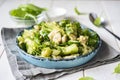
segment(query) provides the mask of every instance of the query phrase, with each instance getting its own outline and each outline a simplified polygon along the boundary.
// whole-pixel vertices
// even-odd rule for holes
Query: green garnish
[[[77,15],[85,15],[87,13],[81,13],[77,8],[76,6],[74,9],[74,10]]]
[[[20,19],[29,20],[33,19],[34,21],[37,16],[38,15],[43,11],[44,11],[48,10],[45,8],[41,8],[33,4],[22,4],[18,6],[18,8],[10,10],[10,15],[16,17]]]
[[[77,15],[80,15],[81,14],[77,8],[76,6],[74,9],[74,10]]]
[[[94,20],[94,25],[95,25],[99,27],[101,23],[101,19],[102,18],[98,17]]]
[[[78,80],[94,80],[94,78],[90,77],[83,77]]]
[[[115,73],[120,74],[120,63],[115,67],[114,72]]]

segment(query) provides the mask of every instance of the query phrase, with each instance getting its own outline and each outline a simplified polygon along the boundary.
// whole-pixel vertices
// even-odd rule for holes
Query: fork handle
[[[120,40],[120,37],[115,34],[109,30],[105,27],[103,27],[103,28],[113,35],[113,36],[119,40]]]

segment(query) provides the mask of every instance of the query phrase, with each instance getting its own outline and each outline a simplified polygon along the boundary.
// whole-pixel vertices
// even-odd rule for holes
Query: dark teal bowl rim
[[[25,54],[23,55],[28,56],[35,59],[45,61],[43,60],[54,61],[66,61],[73,60],[81,58],[86,57],[94,53],[95,54],[96,54],[101,46],[102,42],[102,40],[101,40],[99,35],[97,33],[98,39],[99,37],[97,45],[94,50],[93,50],[87,54],[78,56],[74,58],[66,59],[58,59],[46,58],[34,56],[30,54],[29,54],[23,50],[18,46],[18,42],[17,37],[21,35],[22,34],[24,30],[23,30],[19,32],[16,37],[16,46],[18,50],[19,51],[23,53],[21,54]],[[26,29],[30,30],[31,28],[32,30],[33,26],[29,27],[24,29]],[[95,31],[89,28],[88,27],[89,30],[96,33]],[[81,26],[84,28],[87,28],[82,25]],[[96,51],[97,51],[97,52],[96,53]]]

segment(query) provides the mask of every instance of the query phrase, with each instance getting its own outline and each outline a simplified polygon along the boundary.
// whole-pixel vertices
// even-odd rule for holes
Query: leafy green
[[[88,41],[87,45],[88,44],[90,46],[96,46],[97,43],[99,38],[98,37],[97,33],[89,30],[90,29],[86,28],[82,30],[81,34],[85,36],[89,36]]]
[[[87,13],[81,13],[77,8],[76,6],[74,9],[74,12],[78,15],[85,15]]]
[[[86,36],[90,36],[91,34],[88,28],[84,28],[81,33],[82,35]]]
[[[39,14],[43,11],[47,9],[43,8],[41,8],[32,4],[22,4],[17,8],[21,8],[22,10],[34,15],[38,15]]]
[[[95,25],[99,27],[101,23],[101,19],[102,18],[98,17],[94,20],[94,23],[93,21],[94,25]]]
[[[83,77],[78,80],[94,80],[94,78],[90,77]]]
[[[81,14],[78,10],[76,6],[74,9],[74,10],[77,15],[80,15]]]
[[[53,30],[57,30],[61,32],[63,34],[64,34],[64,30],[55,22],[43,22],[37,25],[40,25],[42,29],[41,28],[42,31],[51,32]]]
[[[115,73],[120,74],[120,63],[115,67],[114,72]]]
[[[20,5],[19,5],[17,9],[10,10],[10,15],[15,17],[19,17],[18,18],[27,20],[31,19],[35,20],[36,16],[40,14],[42,11],[46,11],[48,9],[44,8],[41,8],[33,4],[22,4]]]
[[[72,34],[76,35],[77,37],[77,27],[74,23],[71,23],[67,24],[65,29],[67,34],[67,35]]]
[[[19,8],[18,9],[14,9],[10,11],[10,15],[21,18],[22,20],[27,12],[22,10]]]

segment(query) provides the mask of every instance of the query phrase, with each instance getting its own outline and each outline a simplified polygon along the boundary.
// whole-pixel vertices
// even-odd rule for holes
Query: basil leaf
[[[115,67],[114,72],[115,73],[120,74],[120,63]]]
[[[31,20],[31,19],[35,20],[35,16],[36,17],[40,14],[41,14],[42,11],[46,11],[47,9],[46,8],[42,8],[37,6],[33,4],[22,4],[20,5],[15,9],[10,10],[9,14],[12,16],[17,17],[21,19],[27,20]]]
[[[78,9],[77,8],[76,6],[74,9],[74,10],[77,15],[80,15],[80,13]]]
[[[94,26],[95,25],[99,27],[101,23],[101,18],[99,17],[97,17],[94,22]]]
[[[74,10],[77,15],[85,15],[87,13],[81,13],[77,8],[76,6],[74,9]]]
[[[88,77],[83,77],[78,80],[95,80],[91,77],[86,76]]]

